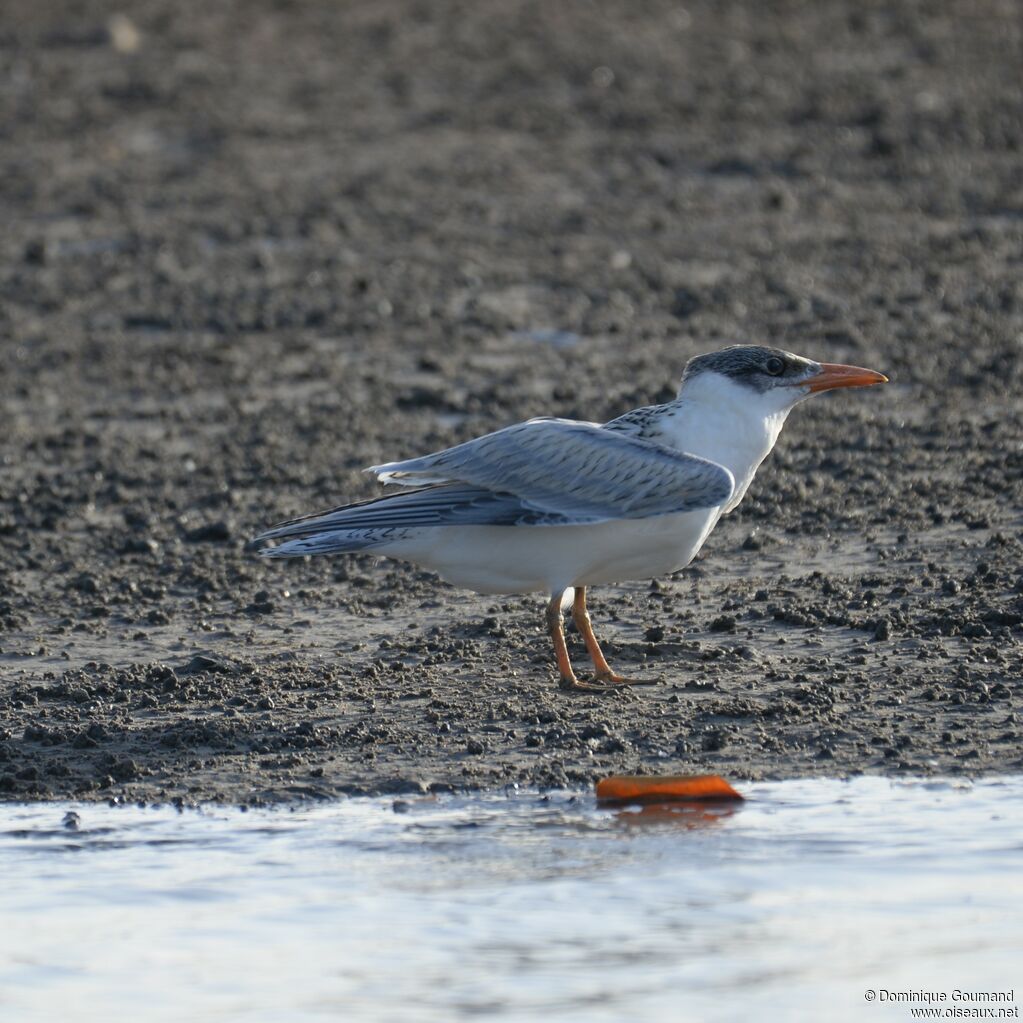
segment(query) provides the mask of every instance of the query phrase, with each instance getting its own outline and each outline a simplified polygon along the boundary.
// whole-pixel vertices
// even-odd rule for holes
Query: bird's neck
[[[673,446],[717,463],[729,469],[735,479],[736,489],[726,511],[731,511],[743,497],[757,469],[775,445],[790,408],[774,408],[766,397],[717,374],[705,374],[684,383],[677,398],[670,405],[671,411],[664,426],[665,440]]]

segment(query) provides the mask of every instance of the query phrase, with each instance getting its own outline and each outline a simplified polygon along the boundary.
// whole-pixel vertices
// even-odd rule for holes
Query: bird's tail
[[[269,558],[290,558],[314,555],[364,551],[379,545],[386,540],[378,535],[366,535],[372,531],[359,531],[343,532],[339,531],[315,534],[286,541],[275,546],[262,547],[258,552],[261,556]]]

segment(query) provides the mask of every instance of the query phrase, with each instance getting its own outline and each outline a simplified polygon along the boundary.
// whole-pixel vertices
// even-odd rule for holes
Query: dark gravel
[[[1023,123],[1017,86],[1023,43],[1018,5],[994,0],[900,3],[526,3],[133,2],[114,18],[99,0],[11,5],[0,27],[0,337],[0,796],[11,799],[79,797],[253,802],[363,792],[588,783],[607,771],[718,771],[736,780],[813,774],[1018,772],[1023,766],[1023,546]],[[886,371],[889,387],[822,397],[797,411],[740,510],[716,531],[699,563],[677,577],[594,591],[590,605],[616,667],[663,678],[659,686],[603,697],[558,692],[537,598],[489,599],[454,591],[413,567],[361,558],[265,565],[244,549],[248,536],[283,517],[372,493],[361,466],[437,448],[538,413],[601,419],[668,396],[687,357],[741,339]]]

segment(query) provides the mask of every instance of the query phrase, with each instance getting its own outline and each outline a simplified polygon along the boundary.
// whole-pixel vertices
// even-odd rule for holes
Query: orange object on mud
[[[608,803],[651,803],[671,801],[741,801],[745,798],[718,775],[698,775],[691,776],[613,776],[602,779],[597,783],[596,794],[598,801]]]

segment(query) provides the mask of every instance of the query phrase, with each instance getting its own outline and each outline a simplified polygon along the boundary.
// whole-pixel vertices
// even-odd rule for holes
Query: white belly
[[[486,593],[558,592],[572,586],[586,586],[664,575],[686,566],[699,550],[719,517],[720,509],[716,508],[646,519],[613,521],[591,525],[534,527],[526,526],[481,526],[425,528],[385,546],[377,547],[375,553],[412,561],[435,572],[454,585]]]

